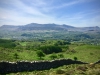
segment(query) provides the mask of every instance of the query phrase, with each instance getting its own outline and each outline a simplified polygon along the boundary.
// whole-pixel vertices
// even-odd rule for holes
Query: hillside
[[[97,27],[75,27],[68,25],[62,24],[64,25],[52,24],[44,24],[30,23],[30,24],[17,26],[11,25],[4,25],[0,27],[0,38],[5,39],[13,39],[22,40],[22,39],[26,40],[29,39],[27,40],[31,39],[29,40],[36,39],[65,39],[74,41],[76,40],[80,41],[79,40],[93,39],[97,39],[97,42],[99,38],[100,40],[100,28],[96,26]]]

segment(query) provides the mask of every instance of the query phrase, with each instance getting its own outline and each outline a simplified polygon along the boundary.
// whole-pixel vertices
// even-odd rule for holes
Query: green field
[[[40,60],[52,60],[51,55],[56,56],[52,59],[68,58],[75,60],[74,58],[75,58],[76,56],[77,60],[85,62],[91,63],[98,62],[96,61],[100,60],[100,47],[99,45],[95,45],[85,44],[81,42],[82,43],[78,42],[70,42],[63,40],[44,40],[36,41],[38,40],[29,41],[21,40],[23,41],[15,40],[8,40],[0,39],[0,61],[12,61],[10,62],[16,61],[20,61],[25,60],[29,61]],[[49,70],[39,71],[25,72],[11,73],[6,75],[91,75],[89,74],[94,75],[99,75],[100,73],[100,64],[92,65],[92,66],[88,64],[86,65],[81,65],[71,64],[73,65],[68,65],[62,66],[58,68],[52,69],[52,68]],[[37,51],[42,51],[42,47],[46,47],[45,50],[47,47],[47,51],[50,48],[54,48],[53,51],[55,51],[56,47],[61,48],[62,50],[61,52],[46,54],[44,52],[45,56],[40,58],[37,54]],[[61,54],[62,56],[62,57],[60,56]]]
[[[43,42],[37,41],[12,41],[14,42],[8,41],[8,43],[9,45],[7,46],[11,46],[11,49],[10,47],[5,48],[5,46],[3,48],[2,42],[0,45],[1,45],[0,50],[0,61],[17,61],[21,60],[19,61],[24,60],[32,61],[37,60],[53,60],[49,57],[53,54],[45,54],[44,58],[43,56],[42,59],[39,58],[36,53],[38,50],[42,50],[40,49],[39,48],[43,46],[47,46],[54,45],[58,43],[58,40],[48,40],[46,41],[41,41]],[[72,58],[77,57],[77,59],[82,61],[85,62],[89,62],[89,63],[98,61],[100,58],[100,54],[99,56],[100,52],[100,46],[95,45],[81,44],[83,43],[79,44],[81,43],[64,44],[64,45],[60,43],[62,45],[57,45],[62,48],[62,52],[57,53],[53,53],[57,56],[55,59],[58,59],[62,57],[59,57],[59,54],[62,54],[63,56],[63,58],[69,58],[74,59]],[[16,46],[13,47],[13,44],[12,46],[9,44],[10,43],[14,43]],[[17,58],[18,57],[16,60],[15,55],[16,54],[17,54]],[[63,42],[63,40],[60,40],[60,42]],[[5,45],[7,44],[7,41],[6,43]]]

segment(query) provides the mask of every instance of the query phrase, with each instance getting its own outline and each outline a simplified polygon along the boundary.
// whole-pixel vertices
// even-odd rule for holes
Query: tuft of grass
[[[56,72],[56,74],[64,74],[66,72],[62,69],[57,69]]]

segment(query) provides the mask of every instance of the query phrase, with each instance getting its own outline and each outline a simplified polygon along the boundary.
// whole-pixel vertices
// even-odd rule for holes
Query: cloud
[[[9,9],[11,7],[16,9],[11,10],[6,8],[0,8],[1,14],[0,15],[0,19],[2,22],[6,21],[5,23],[7,24],[9,20],[9,23],[11,24],[10,20],[11,22],[12,20],[12,25],[15,21],[15,25],[17,21],[18,23],[16,24],[21,24],[19,23],[23,24],[31,22],[36,22],[34,20],[38,19],[36,18],[46,17],[46,15],[42,13],[38,10],[33,7],[28,6],[23,3],[19,0],[16,0],[14,3],[13,0],[9,0],[9,2],[4,1],[1,3],[5,4],[10,5]],[[2,24],[4,23],[0,23]]]
[[[91,1],[92,0],[73,0],[67,1],[69,0],[65,0],[61,1],[63,0],[2,0],[0,3],[0,25],[6,24],[17,25],[23,25],[34,22],[37,23],[50,23],[65,24],[77,26],[78,26],[82,25],[81,26],[91,25],[95,24],[98,25],[100,24],[100,22],[97,20],[100,19],[98,16],[100,16],[100,10],[96,11],[95,11],[96,9],[85,11],[79,11],[76,13],[73,12],[71,13],[60,14],[59,10],[60,11],[66,12],[65,10],[61,10],[66,7],[66,11],[67,9],[67,8],[77,4],[83,3]],[[61,15],[60,16],[60,17],[57,16]],[[66,2],[62,2],[64,1],[65,1]],[[91,24],[90,22],[91,20]]]
[[[47,3],[47,4],[51,5],[46,8],[46,7],[43,9],[47,10],[46,9],[49,11],[49,10],[58,9],[65,7],[67,8],[67,7],[71,6],[82,3],[86,3],[94,0],[73,0],[67,1],[69,0],[62,0],[64,1],[60,0],[52,0],[52,2]]]

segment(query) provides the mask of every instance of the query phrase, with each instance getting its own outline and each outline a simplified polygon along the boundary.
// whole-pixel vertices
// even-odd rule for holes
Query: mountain
[[[94,27],[75,27],[68,25],[62,24],[64,25],[52,24],[42,24],[34,23],[30,23],[30,24],[18,26],[10,25],[4,25],[0,27],[0,38],[7,39],[19,39],[17,40],[28,39],[30,40],[35,39],[65,39],[70,40],[68,39],[73,40],[71,39],[76,40],[94,39],[97,38],[95,39],[100,39],[100,28],[96,26]]]
[[[8,25],[4,25],[0,27],[0,30],[15,30],[19,28],[18,26]]]
[[[75,28],[73,27],[68,25],[64,25],[52,24],[42,24],[33,23],[25,25],[21,26],[18,26],[6,25],[1,26],[0,29],[13,30],[23,30],[21,31],[30,30],[28,31],[35,30],[59,30],[57,31],[62,30],[66,30],[71,28]]]
[[[30,23],[30,24],[19,26],[8,25],[4,25],[0,27],[1,30],[11,30],[9,31],[13,30],[18,31],[19,30],[20,31],[24,31],[29,30],[27,31],[38,30],[54,30],[59,31],[60,30],[73,31],[99,31],[100,29],[98,26],[94,27],[75,27],[68,25],[62,24],[64,25],[52,24],[42,24],[34,23]]]

